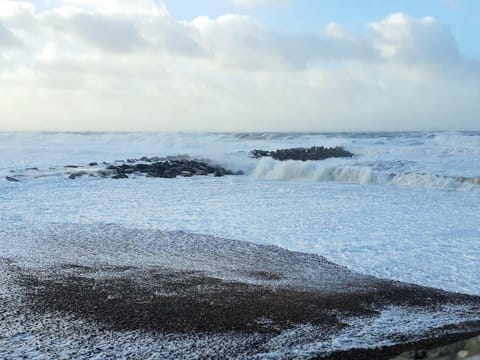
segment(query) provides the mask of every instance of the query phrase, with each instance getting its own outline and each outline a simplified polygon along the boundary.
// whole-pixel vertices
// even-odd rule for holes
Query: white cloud
[[[329,23],[322,34],[293,34],[272,29],[249,17],[230,13],[215,19],[200,17],[189,22],[176,20],[164,6],[147,0],[135,2],[118,0],[98,1],[63,0],[48,10],[37,10],[32,2],[0,1],[0,97],[0,129],[123,130],[370,130],[454,128],[478,128],[477,115],[480,111],[480,68],[477,61],[465,59],[459,52],[448,28],[431,18],[415,18],[402,14],[393,14],[369,25],[369,36],[355,35],[336,23]],[[21,45],[11,46],[12,37]]]
[[[165,6],[161,3],[151,0],[100,0],[102,1],[94,0],[60,0],[62,4],[72,5],[93,10],[99,13],[114,14],[142,15],[151,16],[167,15],[168,12]]]
[[[317,35],[302,34],[298,35],[283,33],[270,29],[247,16],[230,14],[222,16],[215,20],[204,17],[195,19],[192,24],[198,29],[198,40],[201,45],[226,66],[243,67],[253,70],[285,70],[286,68],[303,69],[320,61],[355,58],[359,59],[375,57],[374,50],[366,40],[350,38],[339,38]]]
[[[272,6],[280,6],[291,3],[294,0],[230,0],[236,7],[250,9],[261,7]]]
[[[81,11],[56,11],[46,15],[45,22],[55,32],[63,34],[71,34],[82,40],[86,43],[100,48],[107,51],[121,52],[128,51],[143,47],[145,43],[144,39],[140,35],[134,25],[129,19],[94,13],[89,13]]]
[[[0,23],[0,48],[3,47],[8,47],[13,46],[18,44],[18,41],[13,34],[13,33],[3,26],[1,22]]]
[[[439,24],[433,17],[426,17],[419,19],[413,18],[401,13],[394,13],[378,22],[371,23],[369,26],[373,31],[376,39],[376,44],[383,57],[389,59],[393,59],[410,62],[449,62],[458,60],[460,56],[457,49],[457,44],[450,30],[445,25]]]

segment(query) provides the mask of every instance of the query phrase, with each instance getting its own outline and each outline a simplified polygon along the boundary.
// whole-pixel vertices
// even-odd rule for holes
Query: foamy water
[[[25,175],[18,184],[0,180],[0,222],[5,230],[31,224],[92,223],[113,223],[135,228],[147,228],[214,235],[265,244],[275,244],[290,249],[320,254],[335,262],[368,274],[473,294],[480,294],[480,249],[480,133],[370,133],[314,134],[81,133],[0,133],[0,176]],[[88,178],[68,180],[63,166],[150,156],[162,156],[179,154],[212,159],[231,169],[245,171],[246,176],[221,178],[151,179],[142,177],[122,181]],[[354,158],[303,162],[250,159],[249,151],[253,149],[269,150],[312,145],[342,146],[355,154]],[[18,250],[18,256],[36,254],[27,246]],[[0,248],[0,256],[12,255],[13,249]],[[3,238],[8,232],[0,229],[0,245]],[[35,179],[40,174],[49,176]]]

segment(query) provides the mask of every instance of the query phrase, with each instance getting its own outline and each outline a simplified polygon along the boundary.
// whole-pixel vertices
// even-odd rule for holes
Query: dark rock
[[[216,165],[210,164],[205,161],[194,160],[187,156],[170,156],[165,158],[154,157],[149,158],[143,157],[138,160],[134,159],[130,159],[122,164],[116,165],[108,165],[105,169],[98,172],[100,176],[105,177],[113,174],[117,175],[136,174],[145,174],[149,177],[166,178],[174,178],[178,176],[188,177],[193,176],[205,176],[209,174],[213,174],[218,177],[228,175],[243,175],[243,171],[233,171]],[[138,161],[143,161],[143,163],[135,163]],[[126,177],[117,177],[121,179]]]
[[[252,150],[251,153],[254,158],[259,158],[264,157],[271,156],[271,152],[270,151],[260,150]]]
[[[77,165],[66,165],[65,168],[79,168],[79,166]]]
[[[244,175],[244,172],[241,170],[237,171],[236,171],[234,175],[239,176]]]
[[[136,164],[135,166],[135,170],[141,172],[147,172],[151,167],[151,165],[145,164]]]
[[[168,169],[169,165],[167,162],[155,162],[150,165],[147,165],[151,172],[153,170],[157,172],[162,171],[162,172]],[[138,167],[137,168],[138,170]]]
[[[174,168],[170,168],[161,175],[161,177],[166,178],[175,178],[178,174],[179,176],[178,170],[177,172]]]
[[[83,176],[87,174],[86,172],[78,172],[70,174],[69,179],[75,179]]]
[[[118,173],[130,174],[136,171],[136,169],[134,166],[125,164],[121,164],[116,170],[117,174]]]
[[[125,174],[119,174],[112,176],[112,179],[128,179],[128,176]]]
[[[177,175],[175,173],[167,172],[166,172],[161,175],[162,176],[158,176],[156,177],[166,178],[170,178],[168,179],[175,178],[176,178]]]
[[[105,170],[101,170],[97,172],[101,177],[107,177],[111,175],[112,173],[111,171]]]
[[[195,175],[202,176],[207,176],[208,174],[207,170],[203,169],[199,169],[195,170]]]
[[[96,162],[93,162],[89,163],[89,166],[96,166],[99,164]]]
[[[216,168],[212,166],[208,165],[205,167],[207,168],[207,172],[210,174],[215,174],[216,170]]]
[[[252,157],[256,158],[267,157],[272,157],[273,159],[282,161],[289,160],[299,160],[303,161],[312,160],[321,160],[333,157],[352,157],[353,154],[341,147],[326,148],[322,146],[315,146],[310,148],[303,148],[279,149],[274,151],[256,150],[251,150]]]
[[[7,181],[12,182],[17,182],[21,181],[13,177],[5,176],[7,177],[5,177]]]
[[[24,170],[31,171],[36,171],[40,170],[36,167],[29,167],[31,168],[27,168]]]

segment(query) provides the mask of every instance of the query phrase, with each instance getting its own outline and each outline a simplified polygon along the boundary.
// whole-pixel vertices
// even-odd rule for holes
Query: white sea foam
[[[406,173],[398,172],[393,167],[388,171],[377,171],[373,166],[357,165],[335,165],[338,161],[329,162],[331,161],[318,162],[314,161],[300,162],[291,160],[282,162],[273,160],[269,158],[264,158],[259,161],[252,173],[255,178],[270,180],[303,180],[320,181],[343,182],[357,184],[385,185],[407,187],[420,187],[442,189],[453,189],[469,191],[474,190],[480,190],[480,177],[446,176],[431,174],[407,172]]]

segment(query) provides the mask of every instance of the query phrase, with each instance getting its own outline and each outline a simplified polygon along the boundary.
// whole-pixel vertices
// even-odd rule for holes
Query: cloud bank
[[[164,5],[148,0],[133,1],[121,0],[56,0],[51,7],[39,9],[31,1],[0,1],[0,130],[91,130],[314,131],[458,129],[479,129],[480,97],[480,65],[478,61],[465,58],[459,51],[450,29],[431,17],[414,18],[402,13],[392,14],[367,25],[368,35],[351,34],[339,24],[331,23],[316,34],[294,34],[269,28],[251,17],[228,13],[217,18],[199,17],[190,21],[181,21],[173,17]]]

